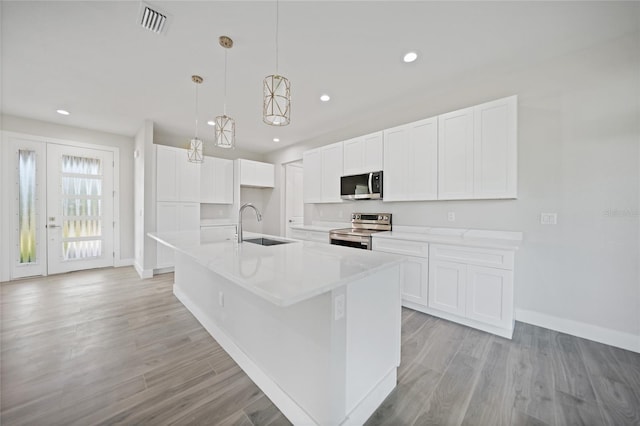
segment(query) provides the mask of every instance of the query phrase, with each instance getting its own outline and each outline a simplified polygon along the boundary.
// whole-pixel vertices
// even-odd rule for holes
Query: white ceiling
[[[152,1],[148,3],[170,14],[167,34],[158,36],[137,26],[139,1],[15,1],[1,1],[2,34],[2,113],[133,136],[146,118],[154,121],[156,138],[177,144],[194,136],[194,86],[190,76],[197,73],[206,79],[200,87],[200,136],[211,142],[213,131],[204,121],[222,113],[224,51],[218,44],[218,35],[228,35],[236,42],[228,55],[228,114],[236,119],[238,148],[264,154],[293,143],[309,140],[347,126],[350,120],[363,122],[374,108],[379,111],[386,102],[395,105],[410,104],[445,81],[507,66],[520,68],[638,30],[638,3],[592,2],[418,2],[378,1],[374,2],[280,1],[280,73],[289,78],[292,85],[291,125],[277,129],[261,123],[262,79],[275,71],[275,2]],[[414,64],[404,64],[401,59],[408,50],[416,50],[421,55]],[[70,110],[71,115],[63,118],[54,111],[59,108]],[[320,103],[319,96],[325,92],[331,95],[331,102]]]

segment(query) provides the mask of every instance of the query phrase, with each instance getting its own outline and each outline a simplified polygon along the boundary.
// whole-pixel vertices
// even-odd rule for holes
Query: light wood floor
[[[1,386],[0,424],[7,425],[175,424],[238,425],[286,425],[288,421],[227,355],[172,294],[173,273],[141,281],[132,268],[87,271],[0,284],[2,317],[0,362]],[[640,424],[640,355],[518,322],[513,342],[407,309],[403,310],[402,355],[398,386],[367,423],[373,425],[489,425]]]

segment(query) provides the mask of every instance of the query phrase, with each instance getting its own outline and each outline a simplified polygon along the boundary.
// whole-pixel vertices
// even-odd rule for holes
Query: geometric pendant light
[[[222,148],[231,149],[235,148],[235,120],[226,115],[227,76],[227,51],[233,47],[233,40],[226,36],[219,36],[219,43],[225,50],[224,90],[224,106],[223,115],[215,118],[215,146]]]
[[[196,114],[195,123],[195,137],[191,139],[189,148],[187,152],[188,161],[194,163],[201,163],[204,161],[203,152],[203,144],[202,140],[198,138],[198,86],[203,82],[203,78],[197,75],[193,75],[192,80],[195,85],[195,110]]]
[[[291,99],[290,82],[286,77],[278,74],[278,41],[279,19],[279,2],[276,0],[276,70],[275,74],[265,77],[263,84],[263,122],[269,125],[276,126],[287,126],[290,122]]]

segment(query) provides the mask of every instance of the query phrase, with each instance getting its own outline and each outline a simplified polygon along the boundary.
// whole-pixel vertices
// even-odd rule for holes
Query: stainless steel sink
[[[251,238],[247,239],[244,239],[244,242],[247,242],[260,245],[266,246],[270,246],[290,243],[293,241],[286,241],[276,240],[265,238]]]

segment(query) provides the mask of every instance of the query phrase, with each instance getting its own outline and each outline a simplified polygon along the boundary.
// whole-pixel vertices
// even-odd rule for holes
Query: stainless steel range
[[[391,227],[392,215],[388,213],[353,213],[351,217],[352,228],[336,229],[330,231],[330,243],[334,245],[339,245],[353,247],[362,249],[371,250],[372,246],[372,234],[377,232],[390,231]]]

